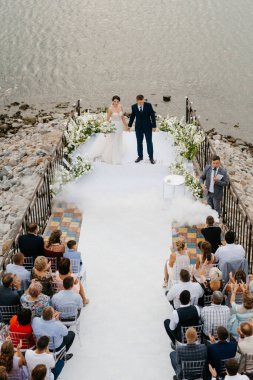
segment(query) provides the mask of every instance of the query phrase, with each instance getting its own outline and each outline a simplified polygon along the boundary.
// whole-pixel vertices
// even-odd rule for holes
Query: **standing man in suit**
[[[23,253],[25,257],[33,257],[35,261],[37,256],[44,256],[44,242],[42,237],[38,235],[39,229],[38,230],[38,225],[34,223],[32,223],[28,225],[28,233],[25,235],[21,235],[18,240],[19,250]]]
[[[144,102],[144,95],[137,95],[136,99],[137,103],[132,106],[132,110],[128,126],[128,128],[131,128],[135,119],[136,119],[135,125],[135,129],[137,142],[137,146],[138,158],[134,161],[137,163],[143,160],[143,142],[144,134],[146,139],[147,149],[148,153],[151,164],[155,164],[155,161],[153,157],[153,149],[152,136],[152,132],[156,131],[156,124],[155,113],[150,103]]]
[[[220,204],[222,199],[223,193],[223,187],[229,184],[228,178],[226,170],[222,167],[220,161],[220,157],[215,154],[212,158],[211,165],[207,165],[204,170],[204,171],[200,177],[200,183],[202,186],[203,190],[207,195],[208,204],[210,205],[212,209],[216,210],[220,218]]]

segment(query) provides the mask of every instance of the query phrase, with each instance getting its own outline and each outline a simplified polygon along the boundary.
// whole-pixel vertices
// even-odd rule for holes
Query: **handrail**
[[[232,182],[229,180],[229,185],[224,188],[222,203],[222,219],[226,229],[229,230],[233,230],[236,234],[237,241],[242,244],[245,250],[250,272],[252,272],[253,260],[252,262],[253,254],[253,222],[245,206],[242,202]],[[207,135],[205,133],[205,139],[201,144],[198,152],[196,158],[202,171],[211,160],[211,156],[216,153],[212,143]],[[196,110],[192,109],[192,104],[186,96],[186,123],[193,123],[203,130],[199,119],[196,115]]]

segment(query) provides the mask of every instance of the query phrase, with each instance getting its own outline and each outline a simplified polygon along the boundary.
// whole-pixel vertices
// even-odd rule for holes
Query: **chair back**
[[[253,354],[246,354],[244,355],[245,359],[245,368],[244,372],[251,373],[253,372]]]
[[[54,257],[47,257],[49,263],[50,261],[51,263],[51,268],[52,272],[56,272],[57,270],[57,260],[60,258]]]
[[[53,291],[54,293],[58,293],[60,291],[64,289],[63,284],[63,282],[62,281],[58,281],[54,280],[53,282],[52,280],[52,285]]]
[[[182,365],[183,379],[185,380],[198,379],[196,378],[202,379],[205,366],[206,366],[206,361],[204,360],[201,360],[197,361],[182,361]]]
[[[72,268],[72,273],[77,274],[79,274],[81,269],[80,260],[76,259],[70,259]]]
[[[60,314],[59,319],[63,321],[72,321],[77,319],[79,315],[79,309],[76,305],[72,304],[68,304],[63,306],[57,305],[55,307],[58,312],[60,312]]]
[[[212,302],[212,295],[204,295],[204,306],[210,306]]]
[[[9,322],[13,315],[16,315],[20,309],[20,305],[14,305],[10,306],[0,306],[0,321],[5,324],[9,324]]]
[[[202,339],[203,325],[201,324],[193,326],[186,326],[188,327],[181,326],[181,335],[182,339],[181,342],[183,343],[187,343],[185,335],[186,331],[189,327],[193,327],[196,330],[198,338],[199,343],[203,342],[202,341]]]
[[[25,351],[25,350],[33,348],[35,346],[34,337],[32,333],[11,332],[10,332],[9,335],[13,344],[14,348],[16,348],[21,340],[22,342],[22,344],[21,351]]]
[[[26,270],[31,271],[32,271],[34,264],[34,258],[32,257],[24,257],[24,266]]]

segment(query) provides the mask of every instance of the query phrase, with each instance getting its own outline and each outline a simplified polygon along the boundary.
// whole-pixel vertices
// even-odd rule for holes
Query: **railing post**
[[[189,100],[187,96],[186,99],[186,123],[189,123]]]
[[[81,115],[81,111],[80,100],[81,99],[77,100],[76,109],[76,111],[79,117]]]

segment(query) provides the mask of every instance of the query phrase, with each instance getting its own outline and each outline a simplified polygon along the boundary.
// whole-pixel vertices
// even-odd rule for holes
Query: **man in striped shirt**
[[[201,314],[201,319],[203,323],[203,331],[205,335],[209,338],[209,334],[213,335],[216,334],[217,325],[218,326],[222,326],[227,327],[228,320],[230,316],[230,311],[229,307],[221,304],[223,300],[223,296],[221,292],[219,291],[214,291],[212,297],[212,302],[210,306],[206,306],[202,309]]]

